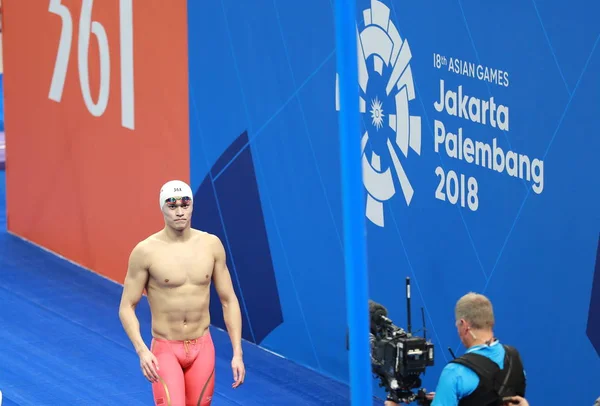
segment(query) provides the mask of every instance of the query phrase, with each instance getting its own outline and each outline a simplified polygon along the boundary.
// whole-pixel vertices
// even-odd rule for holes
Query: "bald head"
[[[463,319],[469,323],[473,329],[484,330],[492,329],[495,323],[493,308],[489,299],[483,295],[471,292],[470,292],[459,299],[455,307],[455,317],[457,321]]]

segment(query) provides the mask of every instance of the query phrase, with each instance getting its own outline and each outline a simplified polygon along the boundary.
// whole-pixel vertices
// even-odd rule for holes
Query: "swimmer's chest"
[[[157,284],[167,287],[177,287],[185,284],[202,285],[206,285],[210,284],[214,267],[214,258],[211,253],[197,248],[192,245],[188,246],[172,246],[159,250],[153,258],[150,268],[150,274]]]

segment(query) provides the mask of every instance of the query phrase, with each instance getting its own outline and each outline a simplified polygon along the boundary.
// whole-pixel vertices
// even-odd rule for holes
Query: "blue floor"
[[[5,201],[5,173],[0,170],[0,389],[3,393],[3,406],[88,405],[117,405],[121,406],[152,405],[151,387],[140,371],[138,358],[121,326],[118,316],[118,306],[121,290],[120,286],[57,257],[6,232]],[[251,344],[244,343],[245,362],[247,371],[247,381],[240,389],[231,389],[232,375],[230,367],[231,348],[229,338],[224,331],[213,329],[212,333],[217,352],[216,387],[213,405],[350,405],[348,387],[265,351]],[[149,345],[150,315],[145,298],[140,304],[138,313],[144,338]]]

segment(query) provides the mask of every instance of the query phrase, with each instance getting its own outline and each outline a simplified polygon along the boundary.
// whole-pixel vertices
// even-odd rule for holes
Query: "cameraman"
[[[445,366],[438,382],[432,406],[451,406],[484,405],[495,399],[495,391],[499,389],[494,387],[495,378],[499,378],[507,393],[502,396],[524,396],[526,384],[525,374],[519,353],[516,349],[502,345],[494,336],[493,329],[495,322],[492,304],[488,298],[480,294],[468,293],[458,300],[455,307],[456,326],[460,340],[467,349],[466,354]],[[490,374],[483,374],[487,368]]]
[[[467,349],[466,354],[452,361],[444,367],[435,392],[428,394],[428,398],[434,397],[431,406],[480,406],[490,404],[497,400],[496,390],[500,389],[494,387],[495,377],[504,387],[502,396],[512,397],[517,396],[514,404],[523,405],[528,405],[527,401],[523,398],[526,385],[525,374],[518,350],[511,347],[502,345],[494,336],[493,329],[495,321],[492,305],[488,298],[480,294],[468,293],[458,300],[455,307],[456,326],[460,340]],[[385,406],[394,406],[398,404],[388,400]],[[485,370],[491,372],[485,375]]]
[[[505,402],[501,405],[504,406],[530,406],[530,405],[526,399],[520,396],[512,396],[505,400]],[[392,401],[389,400],[385,402],[385,406],[398,406],[398,404]],[[596,406],[600,405],[600,399],[593,405]],[[432,396],[435,394],[433,393],[430,395]]]

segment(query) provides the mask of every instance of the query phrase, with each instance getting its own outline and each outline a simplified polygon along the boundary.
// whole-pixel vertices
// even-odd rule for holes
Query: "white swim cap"
[[[159,202],[161,210],[165,202],[168,198],[177,197],[189,197],[193,201],[193,193],[190,186],[186,183],[182,181],[178,180],[172,180],[162,185],[160,192]]]

